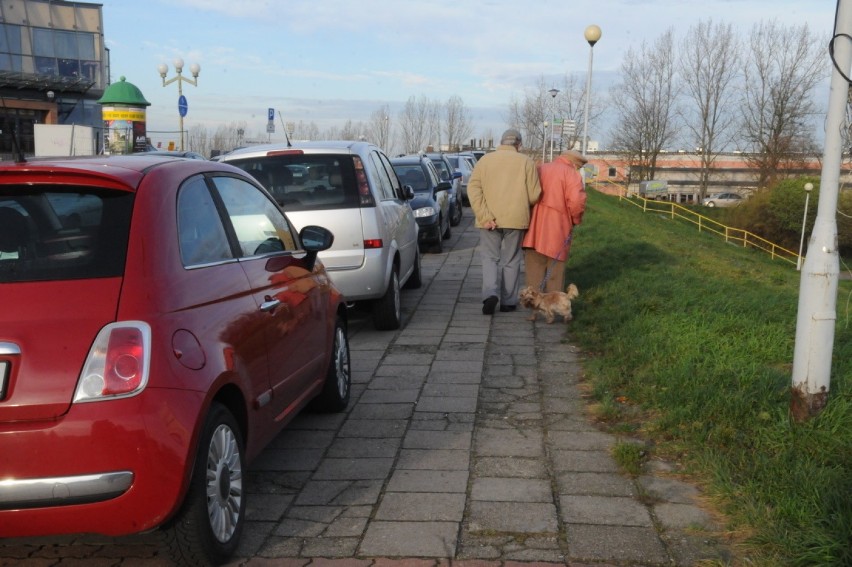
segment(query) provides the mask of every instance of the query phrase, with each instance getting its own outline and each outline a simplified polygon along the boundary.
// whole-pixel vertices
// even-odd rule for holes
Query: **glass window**
[[[32,45],[33,54],[37,56],[54,57],[55,55],[53,41],[53,36],[51,30],[40,28],[32,28],[33,47]]]
[[[180,190],[177,204],[179,240],[181,255],[184,265],[189,266],[219,262],[233,258],[225,230],[211,194],[203,177],[196,176],[184,183]]]
[[[96,59],[95,52],[95,38],[94,34],[88,33],[82,33],[78,32],[76,35],[77,45],[77,57],[80,59],[85,59],[92,60]]]
[[[388,173],[377,152],[371,152],[370,157],[373,163],[381,195],[381,200],[394,200],[396,197],[393,191],[393,186],[390,180]]]
[[[611,177],[615,177],[617,174],[616,168],[614,167],[609,167],[608,170],[608,176]]]
[[[79,59],[77,35],[76,32],[63,31],[59,30],[53,30],[54,54],[56,57],[68,59]]]
[[[242,257],[253,256],[277,252],[297,250],[296,239],[289,223],[273,201],[254,186],[240,179],[231,177],[214,177],[213,181],[221,197],[239,243]]]
[[[121,191],[105,191],[86,187],[68,188],[4,186],[0,191],[0,282],[47,281],[120,276],[123,272],[129,231],[133,194]]]
[[[5,53],[22,54],[21,41],[21,27],[16,25],[4,24],[0,24],[0,52]]]
[[[379,157],[386,170],[388,171],[388,176],[391,182],[392,188],[397,199],[405,201],[400,181],[396,173],[394,168],[385,154],[379,153]]]
[[[294,154],[248,158],[228,162],[250,174],[269,191],[282,208],[287,211],[357,208],[360,201],[351,158],[332,154],[300,154]]]

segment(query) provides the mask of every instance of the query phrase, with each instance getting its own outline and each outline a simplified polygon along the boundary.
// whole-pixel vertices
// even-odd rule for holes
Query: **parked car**
[[[727,192],[707,197],[703,200],[703,205],[710,207],[730,207],[739,205],[742,201],[742,196],[736,193]]]
[[[200,154],[191,151],[169,150],[161,150],[153,149],[142,152],[136,152],[130,155],[149,155],[147,156],[156,155],[163,156],[180,157],[192,159],[205,160],[206,158]]]
[[[415,196],[410,204],[419,227],[419,242],[424,248],[430,244],[436,252],[443,252],[443,240],[451,237],[449,193],[452,185],[447,181],[440,181],[439,176],[430,158],[423,155],[392,157],[391,162],[396,173],[403,185],[412,189]]]
[[[456,226],[461,222],[463,215],[463,205],[461,189],[461,182],[462,174],[454,169],[448,158],[442,153],[427,153],[426,155],[431,159],[439,176],[441,181],[448,181],[452,184],[449,195],[450,201],[450,222],[451,226]]]
[[[333,234],[318,226],[304,226],[299,235],[266,190],[238,168],[207,161],[145,156],[108,157],[0,164],[0,404],[0,533],[4,537],[89,533],[116,536],[162,528],[174,564],[223,563],[236,549],[245,524],[247,465],[309,402],[324,410],[341,411],[349,402],[351,381],[346,304],[316,256],[332,244]]]
[[[454,168],[462,174],[461,188],[462,192],[462,200],[465,205],[469,205],[469,201],[467,193],[467,188],[471,173],[475,165],[475,160],[473,157],[457,153],[455,154],[446,154]]]
[[[370,302],[375,327],[382,330],[397,329],[401,324],[400,287],[418,288],[421,284],[420,259],[417,224],[408,202],[414,195],[403,190],[386,155],[376,146],[366,142],[325,141],[246,147],[221,156],[220,160],[245,170],[264,185],[287,213],[297,229],[312,224],[323,224],[336,236],[332,248],[319,254],[332,280],[349,302]]]

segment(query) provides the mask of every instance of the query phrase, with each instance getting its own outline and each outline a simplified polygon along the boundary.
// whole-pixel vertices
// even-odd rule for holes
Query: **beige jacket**
[[[495,220],[498,228],[513,229],[526,229],[530,224],[530,209],[538,200],[541,194],[541,188],[535,162],[510,145],[500,145],[497,150],[484,155],[476,164],[468,183],[468,198],[476,218],[475,226],[481,228],[490,220]]]

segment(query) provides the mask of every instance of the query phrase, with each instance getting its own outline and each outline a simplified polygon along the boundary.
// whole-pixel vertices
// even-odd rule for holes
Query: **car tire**
[[[461,222],[463,214],[461,200],[458,200],[455,204],[452,217],[450,222],[451,226],[457,226]]]
[[[245,468],[245,455],[244,442],[239,426],[226,406],[213,402],[202,429],[192,475],[186,498],[179,513],[165,528],[165,544],[174,563],[181,565],[197,565],[220,564],[226,562],[236,550],[244,527],[246,503],[243,481]]]
[[[422,257],[419,245],[416,249],[413,269],[411,274],[404,287],[406,289],[419,289],[422,285],[422,265],[421,267]]]
[[[350,352],[346,327],[342,319],[338,315],[335,325],[330,361],[322,391],[314,400],[312,406],[316,411],[325,412],[339,412],[344,410],[349,403],[351,391],[351,373]]]
[[[385,293],[380,299],[376,300],[373,306],[373,315],[374,325],[377,330],[394,330],[399,328],[401,324],[401,304],[399,278],[396,266],[392,270],[388,286]]]
[[[709,207],[714,207],[716,206],[714,202],[710,201],[712,202],[708,202],[707,205]]]
[[[443,237],[444,236],[440,235],[433,241],[432,252],[437,253],[442,253],[444,249],[443,244]]]
[[[445,231],[444,231],[442,235],[442,239],[446,240],[451,238],[452,235],[451,222],[448,220]]]

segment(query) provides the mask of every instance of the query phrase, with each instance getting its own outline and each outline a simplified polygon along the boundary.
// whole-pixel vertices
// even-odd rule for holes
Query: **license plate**
[[[0,400],[4,399],[6,391],[8,376],[8,371],[9,363],[4,361],[0,361]]]

